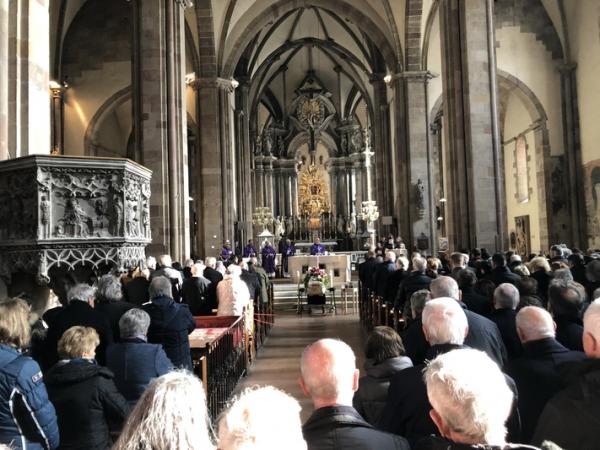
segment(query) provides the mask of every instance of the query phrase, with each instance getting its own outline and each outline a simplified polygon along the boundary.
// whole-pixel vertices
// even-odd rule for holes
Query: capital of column
[[[233,93],[240,83],[237,80],[218,77],[204,77],[200,78],[196,78],[188,84],[196,91],[201,89],[216,88],[223,90],[225,90],[230,93]]]
[[[396,78],[405,80],[410,81],[417,81],[426,83],[430,80],[439,76],[439,74],[433,72],[426,70],[428,71],[408,71],[397,74]]]
[[[560,64],[558,67],[558,71],[562,74],[560,75],[570,74],[574,72],[577,68],[577,63],[566,63]]]
[[[191,0],[175,0],[175,3],[179,5],[182,9],[186,9],[192,7],[193,7],[193,1]]]

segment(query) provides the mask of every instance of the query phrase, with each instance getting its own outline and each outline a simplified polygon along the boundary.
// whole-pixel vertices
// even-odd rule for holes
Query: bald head
[[[426,270],[427,264],[427,260],[419,255],[412,258],[412,263],[413,269],[414,271],[423,272]]]
[[[337,404],[351,406],[354,393],[358,387],[358,371],[356,367],[356,359],[353,351],[347,344],[339,340],[331,339],[321,339],[305,348],[301,358],[301,386],[305,394],[311,398],[316,408]]]
[[[509,283],[503,283],[498,286],[495,290],[493,296],[495,309],[511,309],[516,310],[520,300],[520,295],[518,289],[513,285]]]
[[[460,296],[459,289],[457,282],[453,278],[445,276],[439,276],[432,281],[430,285],[431,295],[433,299],[445,297],[451,298],[455,300],[460,300]]]
[[[517,332],[522,343],[555,337],[555,325],[549,312],[543,308],[532,306],[522,308],[517,314],[516,321]]]
[[[454,299],[446,297],[428,301],[425,305],[422,315],[423,329],[426,339],[430,345],[451,344],[462,345],[467,334],[468,330],[468,324],[466,316],[462,308]]]
[[[584,316],[584,326],[583,347],[587,357],[600,359],[600,299],[593,301],[587,309]]]

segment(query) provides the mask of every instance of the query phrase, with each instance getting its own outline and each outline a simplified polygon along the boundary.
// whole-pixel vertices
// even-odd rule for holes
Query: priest
[[[326,254],[326,250],[324,246],[320,243],[320,238],[317,237],[311,247],[310,254],[314,256],[314,255],[318,255],[321,256]]]
[[[269,241],[267,241],[264,246],[261,253],[262,257],[262,266],[265,271],[269,277],[273,278],[275,275],[275,264],[276,252]]]
[[[253,240],[249,239],[248,243],[244,248],[243,253],[243,257],[246,258],[251,258],[255,257],[259,254],[258,253],[255,246],[254,245]]]
[[[224,243],[219,256],[221,260],[225,263],[227,263],[233,255],[233,251],[231,248],[231,244],[229,240],[226,240]]]

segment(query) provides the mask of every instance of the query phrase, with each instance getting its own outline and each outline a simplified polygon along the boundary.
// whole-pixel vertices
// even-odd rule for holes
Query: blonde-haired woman
[[[215,448],[206,405],[204,389],[201,381],[190,373],[185,371],[174,371],[155,379],[146,390],[133,410],[113,450],[211,450]]]
[[[95,350],[100,340],[96,331],[91,327],[75,326],[65,331],[58,343],[59,362],[46,373],[45,379],[50,399],[57,409],[62,448],[75,449],[104,450],[109,448],[112,444],[109,425],[119,428],[124,421],[129,411],[128,405],[125,399],[118,391],[113,380],[113,373],[95,362]]]
[[[548,290],[549,285],[552,278],[552,274],[550,265],[547,259],[543,255],[532,259],[529,263],[529,270],[532,278],[536,279],[538,286],[538,294],[541,298],[545,307],[547,306]]]
[[[20,299],[10,299],[0,302],[0,394],[0,444],[10,444],[13,449],[55,449],[59,443],[59,434],[55,409],[49,400],[39,365],[33,359],[22,354],[22,350],[28,346],[30,338],[29,313],[28,303]]]

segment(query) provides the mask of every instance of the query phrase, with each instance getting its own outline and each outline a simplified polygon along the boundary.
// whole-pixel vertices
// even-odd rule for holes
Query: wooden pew
[[[247,353],[248,335],[246,337],[244,316],[199,316],[194,318],[196,322],[196,329],[190,336],[190,342],[194,371],[202,380],[207,394],[207,403],[212,419],[216,418],[226,404],[239,380],[245,372],[247,367]]]

